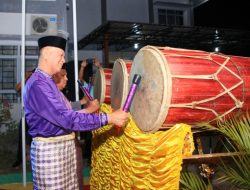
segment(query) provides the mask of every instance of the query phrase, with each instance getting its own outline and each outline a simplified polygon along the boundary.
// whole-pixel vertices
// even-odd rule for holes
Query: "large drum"
[[[142,79],[131,106],[130,111],[136,123],[140,129],[146,132],[153,132],[166,127],[171,126],[177,123],[184,123],[194,125],[200,122],[210,122],[243,112],[250,106],[250,58],[245,57],[233,56],[194,50],[179,49],[175,48],[146,46],[139,50],[134,59],[129,78],[129,84],[131,84],[134,74],[140,74]]]
[[[132,64],[132,60],[117,59],[114,64],[112,71],[111,84],[111,107],[116,110],[117,109],[121,108],[124,104],[127,97],[128,92],[129,88],[128,83],[129,74],[131,69]]]
[[[99,68],[96,73],[94,81],[94,88],[93,92],[94,94],[94,98],[99,100],[100,104],[105,103],[110,104],[111,100],[110,92],[111,88],[111,83],[112,69],[104,68]]]

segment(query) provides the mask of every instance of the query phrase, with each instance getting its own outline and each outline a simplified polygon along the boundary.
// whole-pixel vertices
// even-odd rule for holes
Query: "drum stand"
[[[193,137],[195,142],[195,146],[196,150],[194,155],[187,157],[183,158],[183,165],[193,164],[198,165],[198,167],[200,171],[200,175],[205,178],[207,179],[211,179],[215,173],[214,166],[218,164],[218,163],[222,161],[225,163],[225,162],[229,162],[232,160],[232,156],[238,156],[243,154],[239,152],[220,152],[224,150],[222,150],[223,145],[222,144],[230,143],[226,138],[217,132],[213,131],[202,130],[204,131],[194,132],[193,133]],[[208,137],[208,142],[204,143],[204,138]],[[209,146],[204,146],[205,143],[207,145]],[[209,151],[208,152],[210,153],[203,153],[205,152]]]

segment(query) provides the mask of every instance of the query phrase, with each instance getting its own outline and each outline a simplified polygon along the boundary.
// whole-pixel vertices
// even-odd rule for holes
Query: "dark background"
[[[249,22],[250,14],[250,0],[209,0],[209,1],[199,6],[194,9],[194,25],[204,27],[213,27],[219,31],[223,41],[223,29],[230,30],[238,30],[238,35],[230,34],[224,42],[220,46],[220,51],[218,52],[228,55],[234,55],[239,56],[250,57],[250,20]],[[232,41],[227,40],[232,37]]]
[[[250,20],[249,22],[250,14],[250,1],[248,0],[209,0],[209,1],[194,9],[194,17],[195,25],[198,26],[206,26],[224,28],[239,29],[246,30],[250,30]]]

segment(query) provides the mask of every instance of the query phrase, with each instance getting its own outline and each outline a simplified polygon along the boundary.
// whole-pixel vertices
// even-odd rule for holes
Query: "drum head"
[[[142,131],[147,132],[155,132],[161,127],[164,122],[167,115],[170,103],[172,90],[172,84],[170,71],[168,67],[167,62],[164,56],[159,49],[151,46],[146,46],[138,51],[134,59],[129,78],[129,87],[132,83],[132,80],[135,74],[139,74],[142,78],[136,92],[130,108],[130,112],[137,125]]]
[[[95,75],[93,91],[94,99],[97,99],[100,103],[101,105],[104,102],[106,90],[106,83],[105,76],[103,68],[99,68],[96,73]]]
[[[111,84],[111,107],[115,110],[120,108],[123,107],[125,101],[128,93],[128,73],[127,69],[126,64],[122,59],[117,59],[114,64],[112,71]]]

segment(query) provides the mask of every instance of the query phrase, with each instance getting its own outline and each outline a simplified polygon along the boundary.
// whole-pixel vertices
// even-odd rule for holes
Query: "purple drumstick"
[[[92,87],[91,83],[88,83],[88,89],[87,89],[90,94],[91,87]]]
[[[133,78],[132,84],[131,86],[128,94],[124,105],[123,107],[123,111],[128,112],[130,108],[132,101],[138,86],[141,80],[141,76],[137,74],[135,74]]]
[[[86,96],[87,96],[90,101],[93,101],[93,99],[89,92],[88,91],[83,85],[81,82],[82,81],[77,80],[78,83],[81,89]]]

